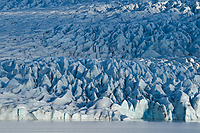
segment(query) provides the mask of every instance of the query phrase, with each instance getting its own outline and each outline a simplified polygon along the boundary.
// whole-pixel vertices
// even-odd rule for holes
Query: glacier
[[[32,60],[28,59],[22,60],[18,60],[14,59],[1,61],[0,73],[1,77],[0,104],[0,120],[59,120],[88,121],[103,120],[107,121],[112,120],[136,120],[140,119],[149,120],[163,120],[170,121],[174,120],[197,121],[200,115],[199,111],[200,103],[199,88],[200,82],[199,67],[195,67],[200,63],[199,59],[194,57],[174,58],[169,60],[147,59],[122,60],[110,59],[105,60],[89,59],[69,59],[65,57],[44,57]]]
[[[200,113],[200,58],[200,2],[191,0],[131,0],[127,1],[121,0],[117,1],[107,0],[97,1],[99,0],[26,0],[1,0],[0,5],[0,114],[0,120],[43,120],[47,121],[51,120],[60,121],[126,121],[141,120],[180,121],[193,122],[199,121]]]

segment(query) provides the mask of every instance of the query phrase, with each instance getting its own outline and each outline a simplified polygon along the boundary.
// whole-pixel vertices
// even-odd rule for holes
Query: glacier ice
[[[97,0],[33,0],[29,1],[25,0],[0,0],[0,99],[0,120],[36,120],[77,121],[114,121],[147,120],[184,121],[188,122],[193,121],[199,121],[200,113],[200,98],[199,94],[200,78],[200,9],[200,4],[198,0],[131,0],[127,1],[121,0],[117,1],[109,0],[95,1]]]
[[[19,63],[24,66],[23,70],[15,67],[8,69],[4,64],[1,73],[1,82],[2,86],[0,91],[1,105],[0,115],[1,120],[66,120],[78,121],[103,120],[133,120],[137,119],[152,120],[160,120],[173,121],[177,120],[190,121],[198,121],[199,115],[199,80],[198,69],[189,69],[193,66],[200,62],[198,58],[193,57],[194,61],[188,64],[188,62],[180,63],[178,58],[167,60],[158,61],[157,59],[149,59],[120,60],[106,59],[108,60],[86,59],[69,59],[61,57],[41,58],[35,59],[31,62],[26,62],[26,60],[2,60],[0,63],[10,65],[19,66]],[[77,76],[78,70],[77,66],[80,66],[85,69],[80,76]],[[59,62],[68,62],[66,66],[51,68],[54,66],[65,65]],[[35,68],[34,64],[37,64],[38,69],[33,69]],[[89,70],[91,76],[87,77],[87,76]],[[77,68],[75,72],[74,71],[73,67]],[[115,74],[112,72],[115,67]],[[187,57],[183,57],[188,61]],[[181,72],[183,76],[179,76]],[[160,70],[156,71],[158,67]],[[189,72],[188,76],[185,75]]]
[[[54,57],[83,58],[110,59],[108,58],[121,59],[145,58],[154,57],[160,57],[165,58],[177,56],[177,57],[190,56],[200,56],[199,37],[200,22],[199,17],[199,1],[173,0],[170,1],[166,0],[136,1],[136,0],[113,2],[109,0],[99,2],[95,1],[83,1],[85,2],[78,1],[74,4],[70,4],[69,0],[58,1],[56,0],[33,0],[28,2],[25,0],[18,1],[14,0],[2,0],[0,3],[1,19],[1,52],[0,59],[21,58],[19,59],[45,57]],[[84,69],[80,67],[79,72],[83,71]],[[8,69],[11,67],[20,67],[11,65]]]

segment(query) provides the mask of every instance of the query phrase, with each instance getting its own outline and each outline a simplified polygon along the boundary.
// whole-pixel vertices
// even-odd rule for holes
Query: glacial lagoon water
[[[0,121],[0,132],[3,133],[199,133],[200,131],[200,123],[195,123],[175,122],[123,122],[58,122],[52,121],[48,122],[34,121]]]

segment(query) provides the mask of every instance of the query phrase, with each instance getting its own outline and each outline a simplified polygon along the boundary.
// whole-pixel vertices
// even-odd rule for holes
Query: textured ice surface
[[[0,70],[1,80],[0,101],[0,118],[3,120],[64,120],[84,121],[88,120],[132,120],[137,119],[160,120],[177,120],[194,121],[198,120],[199,114],[199,83],[200,85],[199,68],[194,67],[200,62],[199,58],[175,58],[170,60],[144,59],[140,60],[136,59],[132,60],[121,60],[109,59],[105,60],[89,59],[68,59],[63,57],[47,58],[42,58],[29,60],[2,60]]]
[[[46,56],[58,57],[62,56],[70,58],[86,58],[107,59],[111,58],[122,59],[131,59],[139,57],[143,58],[158,57],[166,58],[172,56],[180,57],[187,56],[200,56],[199,38],[200,26],[200,18],[199,14],[200,10],[199,2],[191,0],[191,1],[164,0],[160,1],[139,1],[119,2],[111,1],[93,2],[89,1],[85,2],[77,1],[77,4],[70,4],[65,0],[61,1],[57,0],[33,0],[29,1],[25,0],[18,1],[14,0],[2,0],[0,3],[0,12],[0,39],[1,43],[0,50],[0,59],[17,58],[34,58]],[[43,3],[46,6],[38,6]]]
[[[200,97],[199,93],[200,79],[200,72],[199,68],[200,64],[200,6],[199,1],[173,0],[153,0],[149,1],[145,0],[115,1],[98,1],[40,0],[1,0],[0,5],[0,120],[49,120],[96,121],[118,121],[122,120],[127,121],[138,119],[151,120],[162,120],[171,121],[175,120],[192,121],[198,121],[200,116]]]

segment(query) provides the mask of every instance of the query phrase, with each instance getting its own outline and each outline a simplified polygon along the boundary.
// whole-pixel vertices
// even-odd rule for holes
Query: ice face
[[[171,121],[175,120],[192,121],[197,121],[200,115],[199,108],[199,89],[200,81],[199,70],[200,62],[199,58],[200,54],[199,40],[200,34],[200,22],[199,18],[200,8],[198,1],[174,0],[148,0],[112,1],[108,0],[104,1],[77,0],[33,0],[29,1],[25,0],[18,1],[14,0],[1,0],[0,5],[0,76],[0,120],[44,120],[87,121],[102,120],[107,121],[111,120],[116,121],[122,120],[126,121],[138,119],[153,120],[162,120]]]
[[[166,60],[166,61],[151,60],[147,59],[130,61],[126,60],[104,60],[88,59],[70,60],[66,58],[59,58],[39,58],[27,63],[25,60],[2,60],[0,65],[4,66],[0,74],[4,76],[1,79],[1,106],[0,115],[2,120],[72,120],[76,121],[99,120],[132,120],[137,119],[160,120],[173,120],[196,121],[199,116],[198,107],[199,109],[199,102],[198,87],[199,83],[197,69],[192,71],[188,71],[191,67],[199,62],[199,58],[193,58],[192,62],[179,63],[179,59]],[[19,63],[24,66],[23,69],[14,67],[9,69],[3,69],[7,68],[5,64],[9,65],[12,61],[13,66],[19,66]],[[55,66],[59,66],[59,62],[64,62],[67,61],[68,65],[62,68]],[[77,66],[81,66],[85,71],[78,70]],[[81,71],[81,76],[77,76],[78,71]],[[115,68],[115,74],[112,73],[113,69],[109,68]],[[38,64],[36,70],[34,64]],[[86,76],[89,70],[90,76]],[[158,67],[163,73],[157,70]],[[75,73],[73,68],[77,68]],[[181,72],[183,76],[179,76]],[[188,76],[185,75],[189,72]]]

